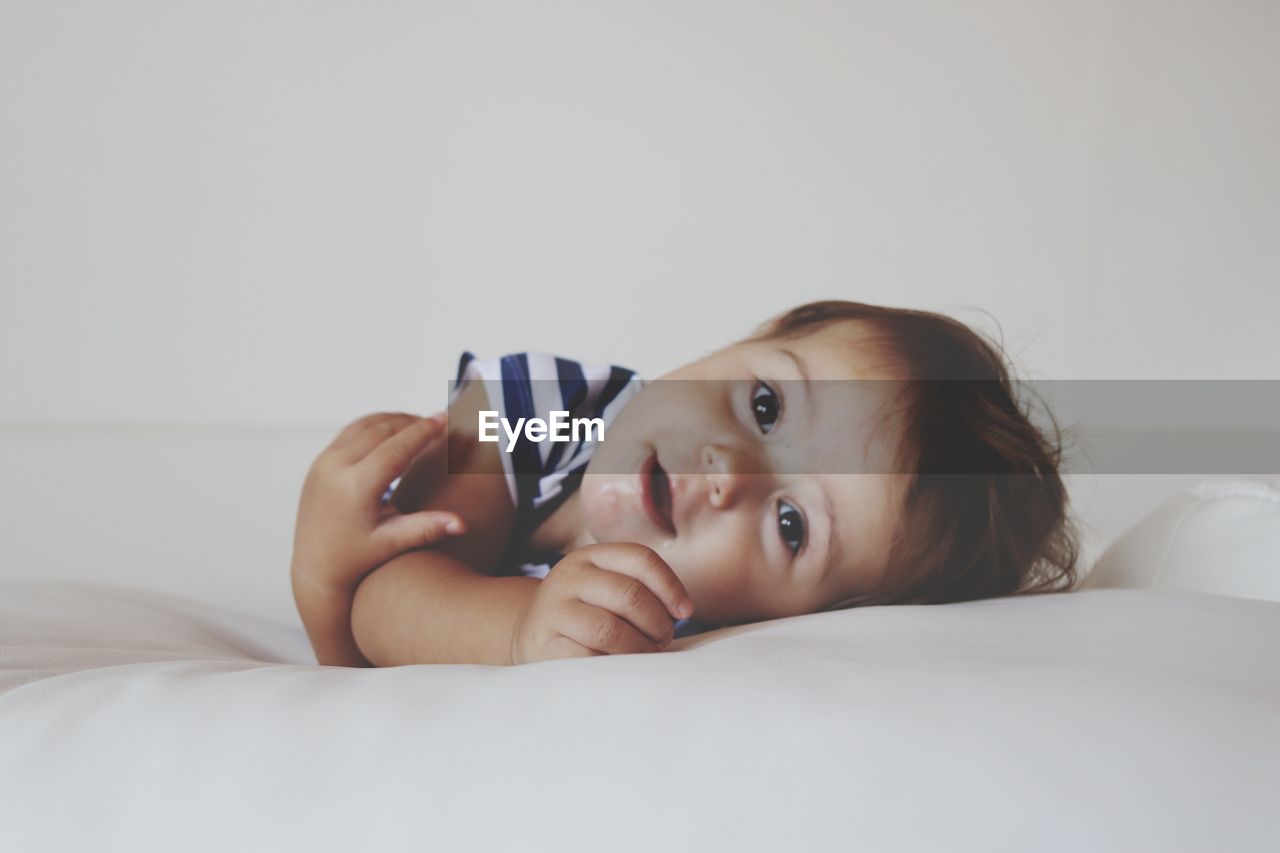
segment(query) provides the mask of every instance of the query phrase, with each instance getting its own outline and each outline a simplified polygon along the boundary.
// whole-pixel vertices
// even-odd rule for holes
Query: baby
[[[348,425],[310,467],[300,501],[291,574],[295,599],[320,664],[359,666],[447,662],[518,664],[553,658],[662,651],[673,638],[723,626],[869,604],[946,602],[1070,588],[1075,580],[1079,538],[1067,515],[1067,496],[1058,472],[1062,447],[1041,434],[1014,399],[1007,368],[995,346],[952,317],[837,300],[805,304],[767,322],[751,336],[666,375],[646,384],[631,371],[526,353],[482,362],[465,353],[446,419],[382,413]],[[557,444],[480,439],[485,416],[546,418],[552,408],[598,416],[607,436]],[[859,388],[859,393],[824,393],[828,387]]]

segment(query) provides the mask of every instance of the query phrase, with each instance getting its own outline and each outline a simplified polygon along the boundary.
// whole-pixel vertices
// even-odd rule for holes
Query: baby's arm
[[[392,559],[366,578],[358,587],[352,610],[352,632],[362,654],[376,666],[430,663],[467,663],[511,665],[512,633],[516,620],[542,581],[529,577],[494,577],[481,574],[457,558],[435,551],[414,551]]]
[[[511,633],[515,618],[540,581],[526,577],[493,577],[485,573],[496,568],[509,538],[515,515],[497,444],[478,442],[477,413],[488,406],[483,384],[471,382],[451,404],[449,453],[425,456],[405,472],[391,502],[403,513],[448,509],[465,521],[466,533],[436,544],[429,550],[416,550],[394,557],[363,578],[355,592],[350,611],[350,631],[360,652],[375,665],[445,662],[509,664]]]
[[[492,577],[479,575],[462,562],[439,552],[412,552],[391,560],[360,585],[353,614],[353,632],[363,654],[377,665],[444,663],[519,664],[562,657],[653,652],[665,649],[673,637],[674,620],[691,615],[692,603],[677,576],[653,550],[635,543],[584,545],[565,556],[544,580],[525,577]]]

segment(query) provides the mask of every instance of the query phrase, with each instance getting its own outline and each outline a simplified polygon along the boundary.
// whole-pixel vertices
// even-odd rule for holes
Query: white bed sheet
[[[1280,782],[1280,604],[1182,592],[1110,590],[931,607],[887,607],[797,617],[678,640],[669,653],[556,661],[512,668],[459,665],[363,670],[316,667],[300,629],[150,592],[78,582],[0,582],[0,849],[25,851],[468,850],[1273,850],[1280,846],[1274,803]]]

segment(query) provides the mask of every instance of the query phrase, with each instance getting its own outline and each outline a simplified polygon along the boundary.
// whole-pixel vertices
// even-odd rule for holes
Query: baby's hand
[[[463,520],[456,513],[437,511],[401,514],[391,505],[382,505],[379,500],[388,487],[420,454],[442,450],[446,443],[445,413],[426,419],[398,413],[377,413],[365,416],[347,426],[312,464],[303,486],[296,523],[292,570],[294,579],[320,591],[350,591],[369,572],[398,555],[464,532]]]
[[[592,544],[572,551],[553,567],[516,620],[512,638],[512,664],[520,664],[549,659],[607,654],[644,653],[663,650],[673,637],[674,621],[692,613],[692,602],[680,580],[667,563],[651,549],[635,543]]]

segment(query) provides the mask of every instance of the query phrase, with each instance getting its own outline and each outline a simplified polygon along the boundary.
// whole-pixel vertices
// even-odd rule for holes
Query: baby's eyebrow
[[[808,409],[811,419],[815,418],[814,407],[814,402],[809,374],[805,364],[798,354],[787,348],[780,348],[779,351],[791,360],[796,370],[802,376],[802,387],[804,391],[806,407]]]
[[[823,506],[827,516],[825,551],[825,564],[818,578],[820,584],[831,571],[834,566],[841,563],[843,559],[841,539],[836,535],[836,523],[837,519],[826,483],[827,478],[823,477],[820,483],[820,490],[823,500]]]

